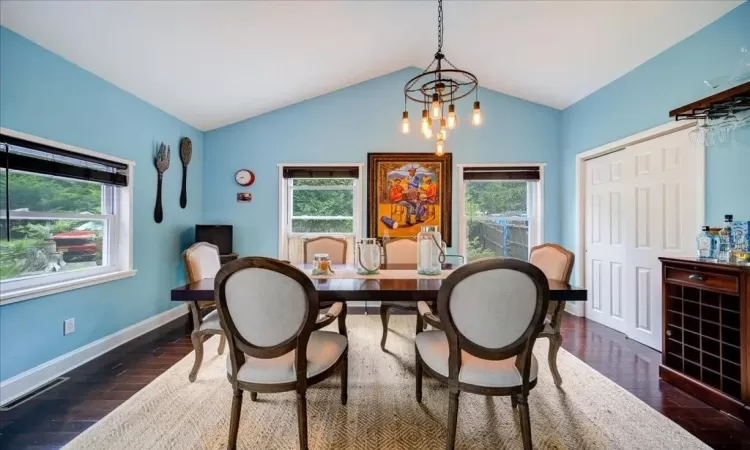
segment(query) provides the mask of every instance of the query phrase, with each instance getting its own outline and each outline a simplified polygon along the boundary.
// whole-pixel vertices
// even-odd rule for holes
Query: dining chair
[[[520,423],[523,446],[526,450],[532,449],[531,427],[527,397],[537,382],[538,363],[533,354],[533,347],[542,325],[549,302],[549,288],[547,279],[540,269],[529,263],[516,259],[493,258],[472,262],[457,269],[444,280],[438,294],[438,312],[441,330],[418,331],[415,340],[416,366],[416,400],[422,402],[422,383],[423,371],[449,387],[449,413],[446,449],[454,449],[457,427],[459,395],[461,391],[488,396],[510,396],[512,406],[520,410]]]
[[[533,247],[530,251],[529,263],[539,267],[548,279],[555,280],[568,284],[571,276],[575,258],[574,254],[561,246],[551,243],[546,243]],[[548,363],[556,386],[560,387],[563,382],[557,367],[557,355],[563,341],[560,329],[566,302],[560,302],[550,302],[542,331],[539,337],[549,339]]]
[[[417,242],[416,238],[397,238],[395,239],[383,239],[383,260],[386,265],[391,264],[404,264],[417,265]],[[382,301],[379,311],[383,329],[380,346],[384,352],[388,331],[388,325],[392,309],[397,309],[412,312],[417,312],[416,304],[412,302]]]
[[[223,354],[226,340],[219,322],[219,316],[213,299],[208,298],[203,301],[188,302],[193,324],[193,330],[191,334],[191,339],[195,352],[195,359],[194,364],[189,374],[189,381],[194,383],[203,360],[203,341],[207,335],[220,335],[221,337],[218,349],[218,354]],[[206,278],[214,278],[221,266],[218,246],[205,242],[199,242],[192,245],[182,253],[188,282],[193,283]]]
[[[342,406],[347,403],[348,345],[346,336],[330,331],[315,331],[320,303],[314,285],[306,274],[292,265],[274,259],[259,257],[245,257],[222,266],[215,280],[215,295],[220,321],[229,342],[228,377],[234,393],[232,403],[227,449],[236,448],[244,391],[271,393],[296,391],[299,440],[299,448],[304,450],[308,449],[307,409],[306,392],[309,387],[327,378],[340,368]]]
[[[347,239],[328,236],[321,236],[305,240],[303,245],[304,251],[304,263],[309,264],[313,263],[314,255],[322,253],[328,254],[331,260],[331,264],[338,265],[346,264],[347,248]]]

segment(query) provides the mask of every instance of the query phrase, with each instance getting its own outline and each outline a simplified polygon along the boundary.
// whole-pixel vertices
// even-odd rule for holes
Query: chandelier
[[[443,40],[443,13],[442,0],[438,0],[438,48],[430,65],[420,74],[409,80],[404,87],[404,100],[405,106],[402,117],[401,130],[403,134],[409,134],[410,128],[407,106],[409,100],[423,105],[420,123],[420,131],[425,138],[431,139],[433,135],[433,125],[438,125],[435,153],[439,156],[444,153],[445,143],[449,130],[455,129],[458,124],[454,102],[475,93],[475,99],[473,107],[472,124],[476,126],[481,125],[483,120],[478,99],[478,79],[474,74],[457,68],[448,60],[442,52]],[[445,112],[446,102],[448,104],[446,117]]]

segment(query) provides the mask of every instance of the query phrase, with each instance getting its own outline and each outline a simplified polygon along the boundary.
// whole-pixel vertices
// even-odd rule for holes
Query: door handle
[[[700,274],[690,274],[688,278],[689,280],[703,282],[705,281],[705,276]]]
[[[672,334],[671,330],[667,330],[666,333],[667,336],[671,336]]]

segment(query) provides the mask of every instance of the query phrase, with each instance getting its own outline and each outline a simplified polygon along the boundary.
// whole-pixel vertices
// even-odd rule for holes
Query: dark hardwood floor
[[[71,379],[8,411],[0,412],[0,450],[39,450],[58,449],[113,410],[191,351],[187,318],[173,322],[136,339],[66,374]],[[564,348],[610,379],[714,448],[750,448],[750,428],[704,403],[659,380],[658,375],[660,353],[626,338],[622,334],[591,321],[567,315],[563,322]]]

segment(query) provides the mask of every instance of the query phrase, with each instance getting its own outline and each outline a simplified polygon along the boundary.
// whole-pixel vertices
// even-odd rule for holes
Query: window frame
[[[82,155],[100,158],[128,165],[127,176],[129,181],[127,186],[108,186],[103,191],[102,205],[110,204],[112,208],[111,214],[79,214],[67,212],[42,212],[10,211],[10,219],[60,219],[83,220],[105,220],[107,236],[103,245],[107,245],[107,251],[103,250],[103,256],[106,260],[106,265],[65,272],[17,278],[0,282],[0,306],[106,282],[133,276],[136,272],[133,268],[133,191],[135,162],[27,134],[0,127],[0,132],[9,136],[65,150]]]
[[[355,243],[362,231],[362,215],[363,207],[362,188],[363,184],[362,179],[364,172],[364,164],[360,163],[286,163],[278,165],[279,175],[279,221],[278,244],[278,258],[286,259],[288,252],[288,237],[296,237],[307,236],[311,237],[324,236],[337,236],[354,237]],[[344,220],[353,219],[353,233],[334,232],[329,233],[317,232],[291,232],[292,226],[292,219],[300,219],[311,218],[307,216],[293,217],[293,190],[353,190],[353,216],[314,217],[313,220]],[[359,167],[359,178],[355,179],[352,186],[293,186],[293,178],[284,178],[284,169],[294,167]]]
[[[545,163],[488,163],[484,164],[457,164],[458,177],[459,231],[459,244],[458,253],[468,260],[467,242],[466,197],[466,184],[470,180],[464,180],[464,168],[489,168],[494,167],[498,168],[511,167],[535,167],[539,169],[539,180],[534,192],[530,192],[531,188],[527,182],[527,217],[529,224],[529,249],[544,242],[544,203]],[[489,183],[498,181],[485,181]],[[517,217],[509,217],[513,219]]]

